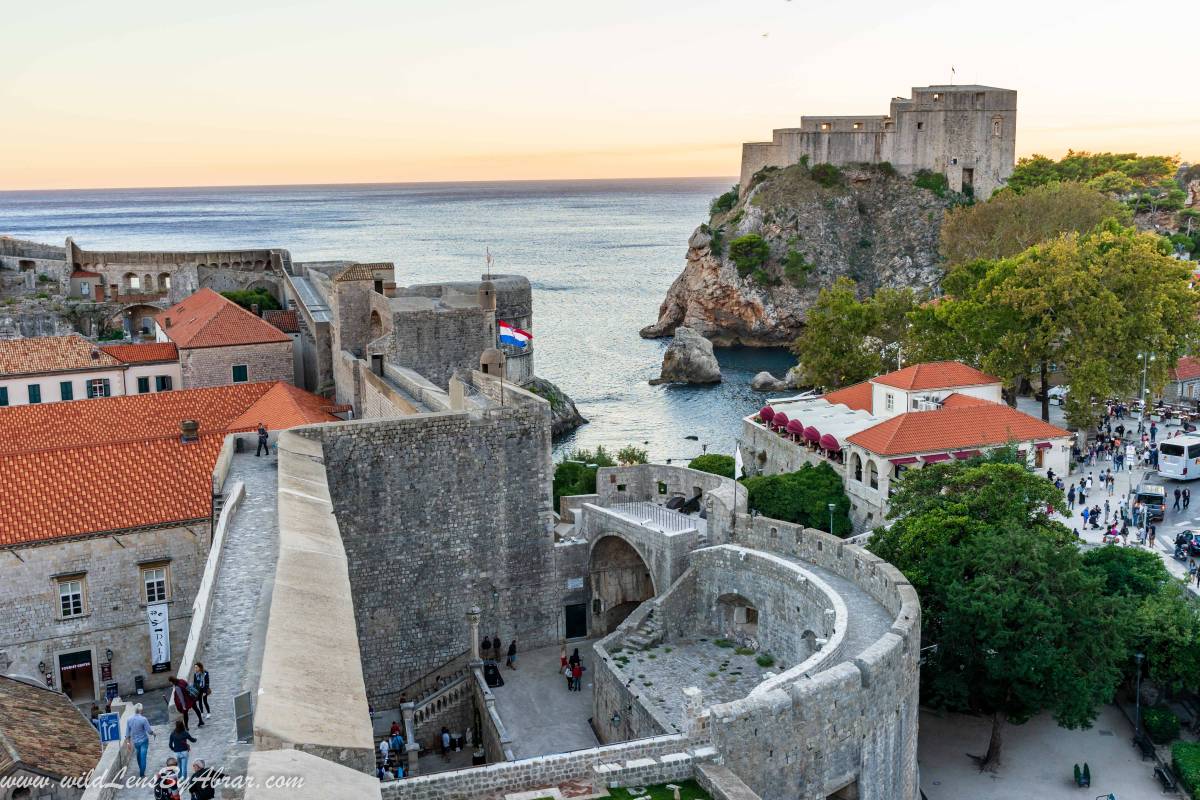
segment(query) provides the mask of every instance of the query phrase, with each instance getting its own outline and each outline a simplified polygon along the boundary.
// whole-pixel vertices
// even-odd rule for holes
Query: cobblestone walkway
[[[242,691],[257,691],[278,543],[276,491],[277,483],[275,458],[241,454],[234,457],[226,486],[241,480],[245,486],[245,496],[228,530],[215,590],[208,634],[199,657],[210,673],[213,691],[210,701],[212,713],[205,717],[205,727],[199,728],[192,717],[190,733],[199,741],[192,745],[191,760],[200,759],[230,775],[244,774],[251,745],[236,742],[233,697]],[[167,742],[171,727],[156,724],[147,762],[147,776],[162,768],[170,754]],[[121,790],[117,795],[123,798],[153,798],[152,789],[138,787]],[[241,797],[241,791],[222,789],[221,798]],[[142,703],[159,702],[159,692],[150,692]]]

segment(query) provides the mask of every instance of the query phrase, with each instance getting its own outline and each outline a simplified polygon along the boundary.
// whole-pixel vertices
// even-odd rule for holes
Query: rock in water
[[[691,328],[680,326],[675,329],[673,340],[667,349],[663,359],[660,377],[650,380],[651,385],[666,383],[717,383],[721,381],[720,367],[713,351],[713,344]]]
[[[768,371],[759,372],[752,380],[751,385],[751,390],[762,392],[777,392],[786,391],[793,388],[789,381],[776,378]]]
[[[551,407],[552,416],[551,437],[556,438],[579,427],[589,421],[582,417],[572,399],[551,382],[543,378],[535,377],[522,387],[548,401]]]

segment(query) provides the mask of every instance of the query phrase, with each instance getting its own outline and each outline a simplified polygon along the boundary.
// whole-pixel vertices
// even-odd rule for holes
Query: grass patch
[[[775,663],[775,658],[768,653],[763,653],[756,658],[756,662],[760,667],[767,668],[773,666]]]
[[[725,648],[730,649],[736,646],[734,642],[730,640],[724,639],[716,639],[713,643],[720,648]]]
[[[714,671],[707,673],[707,674],[709,678],[714,678],[718,677],[718,673]]]
[[[612,789],[612,797],[626,800],[630,798],[648,795],[652,800],[671,800],[675,797],[673,790],[667,789],[667,783],[643,787],[632,787],[640,789],[644,788],[644,792],[633,792],[630,788]],[[707,794],[695,781],[691,779],[674,783],[680,787],[680,800],[711,800],[711,795]]]
[[[739,655],[752,655],[756,652],[754,649],[747,647],[737,647],[734,652]]]

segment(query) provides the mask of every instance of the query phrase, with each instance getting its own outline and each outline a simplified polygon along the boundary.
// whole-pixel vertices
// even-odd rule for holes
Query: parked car
[[[1160,484],[1144,482],[1137,486],[1134,499],[1140,501],[1146,507],[1150,521],[1159,521],[1164,519],[1166,499],[1166,488]]]
[[[1048,394],[1050,402],[1061,406],[1064,404],[1066,397],[1069,392],[1069,386],[1065,385],[1050,387]]]

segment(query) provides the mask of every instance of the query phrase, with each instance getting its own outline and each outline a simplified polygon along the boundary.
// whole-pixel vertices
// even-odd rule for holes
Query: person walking
[[[257,428],[257,436],[258,444],[255,456],[259,457],[264,450],[270,456],[270,451],[268,443],[269,437],[268,431],[264,424],[260,421]]]
[[[1155,443],[1158,428],[1156,422],[1152,421],[1149,430],[1149,439],[1151,443]]]
[[[1182,492],[1182,505],[1184,509],[1188,508],[1190,504],[1190,488],[1184,488]]]
[[[568,691],[573,691],[573,669],[571,664],[567,664],[563,669],[562,674],[565,678]]]
[[[1067,494],[1068,506],[1069,510],[1073,510],[1075,506],[1076,493],[1074,484],[1072,484],[1069,489]]]
[[[491,651],[491,642],[488,636],[486,634],[481,638],[480,647],[481,659],[485,662],[490,661]]]
[[[386,737],[380,740],[378,747],[382,766],[386,769],[388,766],[390,750],[390,740]]]
[[[214,768],[207,767],[203,760],[197,759],[193,765],[193,771],[188,784],[189,793],[192,800],[215,800],[217,787],[213,784],[227,776]]]
[[[211,693],[209,674],[201,662],[197,662],[194,666],[192,678],[192,686],[197,695],[196,704],[198,708],[203,708],[204,714],[211,714],[211,710],[208,698]]]
[[[1109,520],[1111,511],[1109,499],[1105,498],[1103,509],[1104,515],[1104,523],[1107,524]]]
[[[514,638],[510,643],[507,652],[506,667],[507,665],[509,669],[516,670],[517,654],[517,648],[516,641]]]
[[[560,672],[568,666],[568,658],[565,645],[565,642],[560,644],[560,661],[559,670]]]
[[[581,662],[577,662],[572,668],[573,689],[577,692],[581,692],[581,682],[584,669]]]
[[[1150,525],[1148,528],[1147,542],[1149,547],[1153,548],[1155,542],[1155,538],[1156,530],[1154,525]]]
[[[449,761],[450,755],[451,737],[447,727],[443,727],[440,735],[441,749],[442,756],[445,761]]]
[[[153,790],[155,800],[179,800],[180,796],[179,790],[180,776],[176,759],[169,756],[165,766],[154,776]]]
[[[188,774],[187,768],[190,749],[190,743],[194,743],[198,740],[191,736],[182,721],[176,721],[175,728],[169,737],[169,748],[174,755],[178,766],[178,772],[181,777]]]
[[[493,634],[492,643],[493,659],[497,661],[501,654],[501,642],[497,634]]]
[[[147,758],[149,742],[149,737],[156,736],[147,719],[142,714],[143,707],[140,703],[134,705],[134,712],[130,717],[126,726],[126,740],[131,743],[136,757],[139,771],[139,777],[144,778],[147,764]]]
[[[1180,489],[1176,488],[1173,493],[1174,499],[1173,510],[1176,511],[1180,510],[1181,499],[1182,493]]]
[[[200,727],[205,725],[199,709],[196,704],[192,688],[188,682],[172,675],[168,678],[168,682],[172,687],[172,699],[177,710],[182,716],[185,729],[190,729],[188,712],[194,710]]]
[[[1090,509],[1085,505],[1082,510],[1081,514],[1083,521],[1083,526],[1086,531],[1089,519]]]

